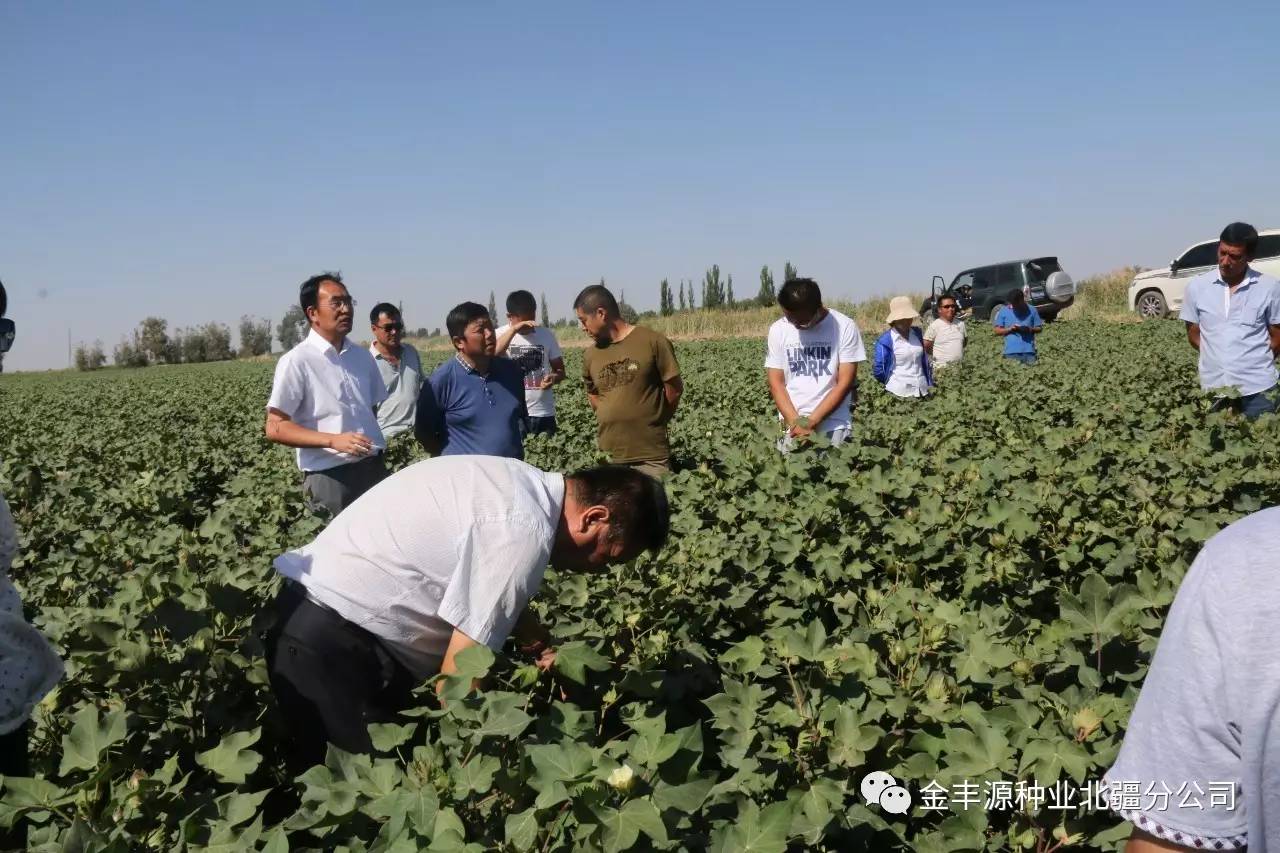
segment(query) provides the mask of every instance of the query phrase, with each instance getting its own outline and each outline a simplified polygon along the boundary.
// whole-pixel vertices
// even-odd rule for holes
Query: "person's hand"
[[[372,441],[366,436],[355,432],[347,432],[331,436],[329,442],[329,448],[344,454],[361,457],[369,455],[373,449]]]
[[[814,433],[812,427],[798,423],[791,425],[787,434],[793,438],[801,438],[810,436]]]
[[[556,377],[554,374],[550,374],[540,379],[538,386],[538,390],[549,390],[556,382]]]
[[[537,324],[531,320],[523,320],[517,322],[512,325],[512,330],[517,334],[522,334],[530,332],[537,328]]]
[[[547,647],[542,650],[536,659],[535,663],[539,670],[543,672],[549,672],[552,668],[556,659],[557,654],[555,648]]]

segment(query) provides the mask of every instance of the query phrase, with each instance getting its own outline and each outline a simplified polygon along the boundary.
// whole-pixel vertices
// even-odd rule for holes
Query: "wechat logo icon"
[[[906,814],[910,809],[912,801],[910,792],[888,773],[881,771],[877,771],[869,774],[862,779],[860,788],[862,796],[867,805],[878,805],[886,812],[892,814]]]

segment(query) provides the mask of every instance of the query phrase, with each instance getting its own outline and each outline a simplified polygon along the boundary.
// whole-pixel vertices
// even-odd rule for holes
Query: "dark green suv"
[[[1021,289],[1029,302],[1046,322],[1053,320],[1063,310],[1073,303],[1075,292],[1074,282],[1062,269],[1056,257],[1041,257],[1006,262],[968,269],[958,274],[948,287],[941,276],[934,276],[930,296],[921,306],[920,312],[927,322],[935,316],[934,305],[944,295],[956,296],[962,315],[971,310],[974,319],[986,321],[1005,303],[1010,290]]]

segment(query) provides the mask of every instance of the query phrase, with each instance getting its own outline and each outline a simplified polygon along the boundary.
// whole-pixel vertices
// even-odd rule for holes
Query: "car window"
[[[1026,262],[1026,272],[1029,285],[1038,285],[1045,284],[1051,274],[1062,270],[1056,257],[1045,257]]]
[[[1255,259],[1266,259],[1280,256],[1280,234],[1268,235],[1260,236],[1257,250],[1255,255]]]
[[[994,268],[994,287],[1002,297],[1010,290],[1023,288],[1023,283],[1019,264],[1006,264]]]
[[[1216,265],[1217,261],[1218,240],[1210,242],[1201,244],[1190,249],[1178,260],[1177,265],[1179,269],[1186,269]]]
[[[965,286],[976,287],[975,282],[975,275],[973,271],[969,271],[961,274],[956,277],[951,284],[949,289],[953,291]]]

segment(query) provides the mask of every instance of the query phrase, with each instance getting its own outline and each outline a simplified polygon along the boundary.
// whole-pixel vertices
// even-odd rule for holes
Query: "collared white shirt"
[[[1277,384],[1278,375],[1270,345],[1269,326],[1280,325],[1280,282],[1250,267],[1233,294],[1217,268],[1194,278],[1188,283],[1180,316],[1185,321],[1198,324],[1200,331],[1199,366],[1201,385],[1204,390],[1235,386],[1242,396],[1267,391]]]
[[[894,369],[885,387],[889,392],[901,397],[921,397],[926,395],[928,386],[922,367],[923,347],[909,338],[905,338],[895,330],[890,330],[894,353]]]
[[[376,450],[384,450],[386,445],[374,409],[387,398],[387,392],[376,363],[367,350],[345,338],[340,352],[313,329],[304,340],[282,356],[277,363],[267,408],[279,410],[300,426],[326,433],[357,432],[369,438]],[[325,448],[298,448],[296,455],[299,468],[310,473],[357,461],[362,458]]]
[[[346,508],[311,543],[278,557],[274,565],[281,575],[303,584],[312,598],[376,636],[419,678],[437,673],[454,629],[498,652],[524,608],[539,587],[550,557],[564,503],[565,476],[543,472],[518,460],[486,456],[445,456],[418,462],[385,479]]]
[[[387,398],[378,409],[377,419],[384,437],[388,439],[396,435],[413,429],[419,392],[424,380],[420,357],[415,348],[407,344],[402,344],[399,362],[393,365],[377,348],[376,344],[370,344],[370,350],[387,390]]]

